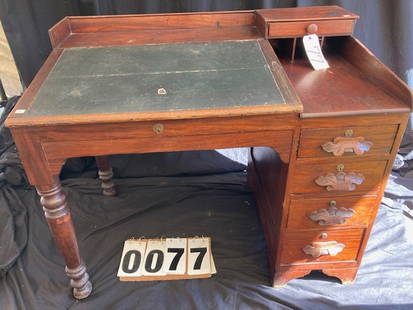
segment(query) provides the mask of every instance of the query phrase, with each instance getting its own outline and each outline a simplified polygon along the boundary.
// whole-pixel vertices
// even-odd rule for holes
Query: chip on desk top
[[[40,89],[33,103],[25,114],[24,117],[41,116],[160,111],[174,111],[286,104],[284,100],[258,42],[252,39],[251,41],[233,41],[197,43],[166,44],[65,49]]]

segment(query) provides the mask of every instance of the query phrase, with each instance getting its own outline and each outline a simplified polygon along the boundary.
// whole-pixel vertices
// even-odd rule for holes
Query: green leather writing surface
[[[153,111],[171,111],[265,105],[285,104],[282,96],[266,62],[259,45],[256,41],[230,41],[222,42],[148,45],[142,46],[127,46],[92,48],[77,48],[65,50],[42,86],[32,105],[24,115],[28,116],[42,116]]]

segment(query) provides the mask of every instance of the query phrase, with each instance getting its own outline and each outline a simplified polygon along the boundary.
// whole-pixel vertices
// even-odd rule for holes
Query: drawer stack
[[[287,200],[288,210],[284,225],[283,237],[280,241],[278,265],[281,269],[324,270],[329,271],[333,268],[353,268],[355,273],[379,204],[389,162],[399,125],[392,125],[359,127],[355,126],[331,128],[301,128],[296,161],[290,183],[289,195]],[[341,273],[325,272],[340,277]],[[348,277],[344,277],[349,283]]]

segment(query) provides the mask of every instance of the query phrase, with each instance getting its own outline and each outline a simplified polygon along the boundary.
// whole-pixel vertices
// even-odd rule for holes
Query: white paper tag
[[[311,35],[307,35],[303,36],[303,43],[306,54],[314,70],[318,70],[330,68],[322,52],[320,45],[318,36],[315,34],[309,34]]]
[[[124,245],[121,262],[118,270],[117,277],[136,277],[142,275],[143,265],[143,260],[145,255],[145,251],[147,242],[146,241],[132,240],[127,240]]]
[[[165,252],[165,240],[148,240],[147,244],[144,263],[143,275],[150,276],[159,276],[166,275]]]
[[[166,238],[166,258],[165,265],[166,263],[167,274],[177,274],[182,275],[186,273],[187,251],[187,238]]]
[[[188,240],[188,264],[187,273],[188,275],[209,274],[211,273],[211,255],[210,242],[210,238],[193,238]]]

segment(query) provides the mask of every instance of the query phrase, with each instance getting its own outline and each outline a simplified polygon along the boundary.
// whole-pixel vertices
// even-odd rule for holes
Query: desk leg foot
[[[326,269],[322,269],[322,272],[327,275],[336,277],[341,280],[342,284],[346,285],[353,284],[355,281],[358,270],[357,266],[354,268],[348,268]]]
[[[280,288],[284,286],[290,281],[294,279],[303,277],[311,272],[311,270],[307,270],[305,269],[303,270],[288,270],[282,271],[282,270],[275,273],[273,280],[273,285],[271,285],[275,288]]]
[[[109,161],[108,156],[96,156],[96,162],[98,169],[98,174],[101,181],[102,181],[101,186],[103,190],[102,193],[106,196],[114,196],[116,195],[116,191],[114,186],[113,177],[113,171],[111,166],[110,165]]]
[[[53,237],[59,250],[64,258],[66,265],[66,273],[71,279],[70,283],[73,288],[74,297],[78,299],[85,298],[89,296],[92,290],[92,286],[89,280],[89,276],[84,265],[81,260],[74,228],[70,212],[66,203],[66,197],[61,188],[60,182],[49,186],[37,186],[38,193],[41,197],[40,201],[43,207],[44,213]]]
[[[73,269],[69,269],[66,265],[66,273],[71,279],[70,283],[73,288],[73,296],[77,299],[82,299],[86,298],[91,294],[92,290],[92,285],[90,281],[89,280],[89,276],[83,263],[81,263],[78,267],[78,268]]]

